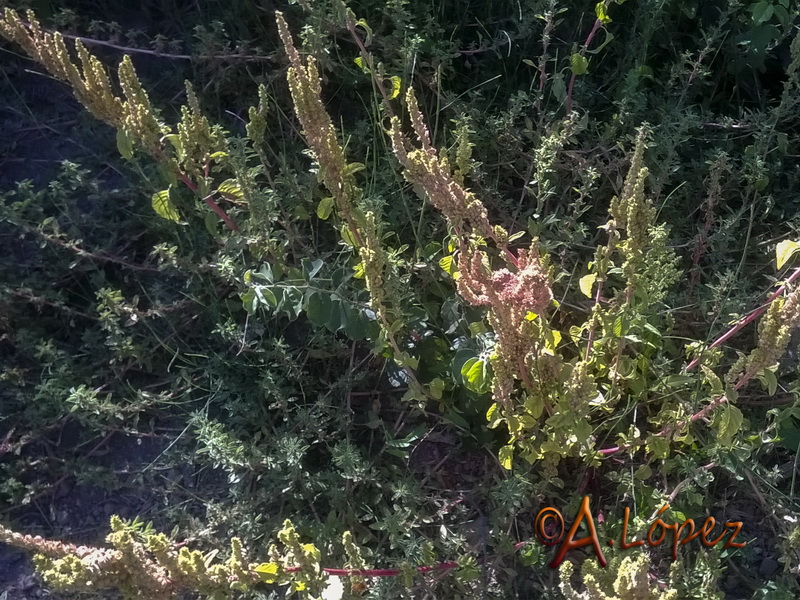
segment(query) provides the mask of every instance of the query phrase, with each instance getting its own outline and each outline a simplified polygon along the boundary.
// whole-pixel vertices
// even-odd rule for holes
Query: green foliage
[[[795,278],[798,220],[796,165],[800,48],[795,7],[786,0],[731,2],[380,2],[307,2],[284,7],[279,40],[272,17],[253,2],[214,3],[201,12],[178,4],[142,10],[173,24],[174,44],[147,31],[139,35],[65,9],[49,22],[131,50],[113,78],[104,69],[119,57],[31,29],[7,11],[1,31],[65,85],[90,112],[116,131],[87,134],[85,164],[65,161],[53,181],[17,182],[0,195],[0,235],[18,246],[0,259],[0,349],[6,362],[0,408],[0,503],[8,507],[33,504],[55,479],[102,480],[94,456],[110,439],[172,436],[126,485],[153,488],[167,507],[160,517],[211,549],[234,536],[255,554],[275,532],[280,543],[254,570],[265,583],[317,598],[328,585],[320,566],[398,566],[402,575],[392,579],[350,577],[340,593],[356,596],[366,584],[372,597],[507,597],[555,593],[542,548],[527,549],[517,565],[512,544],[531,535],[531,512],[548,502],[565,508],[591,486],[605,507],[633,506],[638,530],[668,499],[684,517],[733,506],[790,541],[759,539],[757,553],[689,557],[674,568],[668,590],[647,586],[651,570],[665,576],[669,564],[636,556],[619,560],[603,582],[587,563],[583,585],[574,590],[563,573],[561,592],[573,598],[718,597],[729,560],[754,573],[773,554],[785,569],[753,587],[754,598],[796,591],[796,475],[800,430],[794,340],[800,294],[792,284],[767,301],[770,283]],[[78,440],[49,461],[40,460],[52,434],[74,423]],[[460,567],[433,582],[414,568],[454,557]],[[712,348],[711,343],[744,318],[747,329]],[[117,525],[115,541],[130,545],[134,527]],[[186,555],[199,573],[210,555]],[[485,523],[477,543],[465,523]],[[134,52],[144,44],[169,58]],[[84,568],[65,556],[64,571]],[[102,175],[107,162],[122,181]],[[108,3],[108,20],[124,6]]]

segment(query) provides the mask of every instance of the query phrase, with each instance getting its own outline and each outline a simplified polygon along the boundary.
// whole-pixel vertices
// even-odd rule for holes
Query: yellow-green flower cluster
[[[259,84],[258,89],[258,94],[259,102],[257,107],[250,107],[248,111],[249,121],[246,126],[247,135],[254,147],[258,150],[264,141],[264,137],[267,127],[267,123],[266,119],[268,104],[267,89],[264,84]]]
[[[355,242],[362,263],[365,281],[371,297],[370,303],[384,331],[390,331],[396,321],[396,315],[390,313],[389,304],[395,305],[393,287],[388,279],[389,263],[387,255],[381,244],[380,228],[375,214],[371,212],[363,213],[357,208],[362,194],[353,175],[359,165],[348,165],[343,148],[339,143],[333,125],[321,99],[321,82],[314,57],[302,58],[297,50],[282,14],[276,12],[279,33],[290,62],[287,77],[296,112],[303,129],[303,135],[319,166],[320,180],[333,197],[337,212],[344,221]]]
[[[127,100],[123,104],[123,126],[126,131],[141,143],[151,155],[156,155],[160,152],[162,136],[169,133],[169,127],[160,124],[155,116],[147,94],[139,80],[129,56],[125,55],[120,64],[118,72],[120,84]]]
[[[413,89],[409,88],[406,99],[410,120],[421,148],[413,148],[402,132],[399,118],[392,116],[390,134],[395,154],[404,168],[404,176],[409,182],[417,184],[423,188],[434,207],[441,211],[452,225],[460,232],[471,230],[479,236],[488,239],[495,239],[495,232],[489,221],[485,207],[477,197],[457,182],[445,157],[440,157],[436,149],[432,147],[429,133],[418,105]]]
[[[161,136],[168,132],[156,119],[148,98],[139,81],[129,57],[125,56],[119,67],[119,80],[126,100],[116,96],[105,68],[96,57],[90,54],[80,40],[75,41],[75,49],[81,64],[80,69],[74,64],[62,36],[58,32],[51,34],[43,30],[32,11],[26,13],[28,24],[24,23],[16,11],[6,8],[0,21],[0,34],[17,43],[33,58],[55,77],[67,83],[71,86],[76,97],[94,116],[118,129],[124,129],[144,146],[150,153],[156,153],[160,147]]]
[[[596,383],[589,369],[589,363],[580,360],[573,368],[571,375],[565,386],[567,404],[569,411],[578,415],[585,416],[588,412],[588,404],[597,397],[598,391]]]
[[[16,11],[6,8],[0,21],[0,34],[20,45],[30,57],[38,62],[55,77],[70,84],[78,100],[96,117],[117,127],[123,126],[124,118],[124,110],[122,101],[114,95],[107,75],[104,68],[95,57],[91,56],[79,40],[75,44],[81,63],[83,73],[74,65],[63,38],[58,32],[51,34],[43,30],[32,11],[27,11],[28,24],[24,23]]]
[[[222,151],[225,147],[225,140],[219,128],[211,126],[207,118],[203,115],[196,95],[190,82],[186,81],[185,84],[188,104],[181,107],[181,121],[177,124],[178,155],[179,161],[184,171],[197,176],[201,175],[200,166],[204,163],[206,156],[217,151]]]
[[[644,262],[644,251],[648,243],[648,232],[653,223],[655,210],[651,202],[644,194],[644,185],[649,171],[643,164],[647,128],[643,126],[639,130],[629,171],[620,197],[613,197],[610,208],[614,228],[625,229],[626,236],[619,248],[625,258],[623,269],[629,292],[633,290],[637,275],[642,269]]]
[[[384,274],[388,261],[385,250],[380,242],[379,227],[373,212],[367,212],[363,219],[363,245],[358,250],[363,267],[365,282],[370,295],[370,305],[377,315],[380,323],[391,323],[394,319],[389,313],[389,307],[392,287],[391,282],[386,280]]]
[[[726,376],[726,380],[732,383],[738,380],[748,380],[764,370],[774,366],[787,349],[790,339],[792,330],[800,326],[800,286],[791,289],[785,298],[778,298],[772,302],[763,319],[758,324],[758,344],[747,356],[740,359],[733,365]]]
[[[319,165],[319,175],[323,184],[333,196],[338,213],[346,222],[352,222],[354,205],[360,195],[353,174],[348,171],[344,152],[337,139],[333,125],[321,99],[321,80],[313,56],[303,60],[296,48],[285,20],[281,12],[275,12],[279,33],[290,62],[287,77],[297,116],[302,126],[303,134]]]
[[[611,560],[607,568],[600,567],[596,560],[586,560],[582,566],[583,584],[586,590],[579,593],[573,587],[570,580],[575,567],[570,561],[564,561],[561,565],[559,574],[560,578],[559,589],[567,600],[678,600],[678,591],[673,588],[662,590],[652,584],[648,570],[649,563],[645,555],[618,557]]]
[[[256,565],[247,563],[239,539],[231,539],[231,557],[224,563],[213,563],[205,554],[183,547],[177,553],[163,534],[148,534],[142,542],[138,540],[132,529],[115,516],[111,520],[111,532],[106,539],[110,548],[78,546],[15,533],[0,525],[0,542],[25,550],[35,552],[34,565],[46,584],[56,589],[93,592],[109,589],[119,589],[125,598],[146,598],[156,600],[172,598],[182,590],[193,590],[204,594],[227,596],[233,589],[245,590],[259,579],[253,571]]]
[[[468,175],[472,168],[472,151],[474,144],[470,139],[470,134],[474,133],[470,127],[470,121],[468,116],[462,116],[456,123],[455,135],[456,139],[455,148],[455,169],[453,175],[457,183],[463,185],[465,176]]]
[[[6,8],[0,21],[0,35],[19,44],[29,55],[55,77],[70,85],[76,98],[97,118],[122,131],[133,141],[138,141],[146,151],[157,158],[163,158],[163,139],[171,137],[177,151],[178,162],[185,172],[197,175],[206,156],[224,147],[224,140],[219,129],[211,126],[202,114],[191,86],[187,84],[188,106],[182,107],[182,118],[177,128],[177,135],[172,137],[170,127],[160,122],[139,79],[129,56],[124,56],[118,68],[118,76],[122,97],[116,95],[105,67],[85,47],[78,39],[75,43],[75,51],[79,60],[80,69],[73,61],[62,36],[58,32],[51,34],[42,29],[33,12],[26,12],[27,24],[22,20],[16,11]]]
[[[493,393],[496,401],[502,405],[508,413],[511,409],[511,399],[515,379],[523,381],[531,392],[536,388],[530,376],[530,355],[534,348],[534,336],[529,316],[543,314],[552,299],[552,292],[534,244],[528,251],[520,250],[515,271],[503,268],[491,273],[485,253],[470,248],[467,244],[463,244],[460,262],[461,274],[456,283],[460,295],[473,305],[489,307],[488,320],[496,336],[495,358],[493,362],[494,376]]]

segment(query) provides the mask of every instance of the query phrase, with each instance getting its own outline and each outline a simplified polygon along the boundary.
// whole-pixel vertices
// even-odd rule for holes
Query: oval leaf
[[[319,327],[325,326],[331,317],[331,312],[333,304],[329,294],[316,292],[310,295],[307,302],[306,313],[310,321],[315,325]]]
[[[498,456],[500,463],[503,468],[507,470],[511,470],[513,462],[513,456],[514,448],[512,445],[508,445],[501,448]]]
[[[231,199],[242,199],[244,195],[238,183],[235,179],[229,179],[224,181],[218,186],[217,191],[224,196]]]
[[[579,287],[582,293],[588,298],[592,298],[592,289],[595,281],[597,277],[597,274],[589,274],[580,278],[579,283]]]
[[[800,248],[800,244],[790,240],[785,240],[777,244],[776,249],[776,259],[777,269],[781,269],[786,263]]]
[[[469,390],[479,394],[486,393],[489,389],[490,378],[488,371],[488,365],[486,361],[478,358],[467,361],[462,367],[461,372],[465,385]]]
[[[401,78],[398,76],[393,76],[390,78],[391,86],[391,91],[389,95],[390,100],[394,99],[399,96],[401,89]]]
[[[334,204],[334,199],[331,197],[326,197],[321,200],[317,207],[316,214],[319,219],[323,220],[327,220],[330,216],[332,212]]]
[[[127,160],[131,159],[133,155],[133,143],[130,137],[123,127],[117,130],[116,141],[118,150],[123,158]]]
[[[180,216],[170,198],[170,190],[168,189],[153,194],[151,200],[151,204],[156,213],[163,218],[175,222],[180,222]]]
[[[588,69],[588,59],[584,56],[579,53],[573,53],[570,58],[570,67],[573,74],[578,75],[582,75],[586,73]]]

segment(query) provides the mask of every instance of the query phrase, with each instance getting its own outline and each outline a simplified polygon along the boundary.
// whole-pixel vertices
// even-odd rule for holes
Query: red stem
[[[601,19],[597,18],[580,52],[580,56],[584,56],[587,49],[593,38],[602,25]],[[576,78],[576,74],[573,72],[568,86],[566,104],[566,113],[568,116],[571,112],[572,106],[572,94],[574,85]]]
[[[239,228],[236,224],[214,200],[209,196],[204,197],[204,201],[220,218],[233,232],[238,232]],[[197,192],[197,186],[183,171],[179,172],[179,177],[184,184],[193,192]]]
[[[766,311],[771,303],[785,290],[788,285],[792,283],[800,277],[800,267],[798,267],[786,281],[770,296],[765,304],[754,310],[729,330],[710,345],[709,349],[715,348],[729,339],[747,325],[756,319]],[[702,356],[699,356],[694,359],[686,366],[686,370],[690,370],[698,365],[702,361]]]

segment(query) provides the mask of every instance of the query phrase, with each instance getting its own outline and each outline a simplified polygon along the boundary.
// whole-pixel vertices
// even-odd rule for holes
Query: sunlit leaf
[[[391,86],[391,90],[389,94],[389,100],[394,99],[400,95],[401,89],[401,78],[398,76],[393,76],[390,78]]]
[[[514,448],[512,445],[508,445],[500,448],[498,456],[500,463],[503,468],[507,470],[511,470],[513,462],[513,458]]]
[[[273,584],[277,582],[280,572],[280,566],[276,563],[263,563],[254,569],[261,581],[268,584]]]
[[[579,283],[579,287],[582,293],[588,298],[592,298],[592,289],[595,282],[597,278],[597,274],[589,274],[580,278]]]
[[[719,410],[717,422],[718,432],[718,439],[721,444],[728,446],[732,444],[733,438],[739,431],[743,422],[743,416],[741,410],[737,407],[727,403]]]
[[[323,220],[327,220],[330,216],[333,210],[334,203],[334,199],[331,197],[326,197],[321,200],[318,205],[316,210],[316,214],[319,219]]]
[[[485,393],[489,390],[490,380],[487,360],[474,358],[465,362],[461,369],[461,374],[465,385],[469,390],[479,394]]]
[[[579,53],[573,53],[570,58],[570,67],[573,74],[577,75],[581,75],[585,74],[588,70],[588,59],[584,56]]]
[[[612,20],[609,16],[607,12],[605,2],[601,0],[601,1],[596,4],[595,9],[596,15],[603,25],[610,23]]]
[[[800,248],[800,244],[791,240],[785,240],[778,243],[776,247],[776,261],[777,269],[781,269],[788,261]]]
[[[222,195],[228,198],[236,200],[237,199],[241,199],[245,196],[238,183],[235,179],[227,179],[218,186],[217,191]]]
[[[372,39],[372,31],[365,19],[361,18],[356,22],[356,26],[361,27],[365,31],[366,35],[364,42],[364,46],[368,48],[371,43]]]
[[[170,189],[169,189],[154,193],[151,199],[151,204],[156,213],[163,218],[175,222],[180,222],[180,216],[170,198]]]

